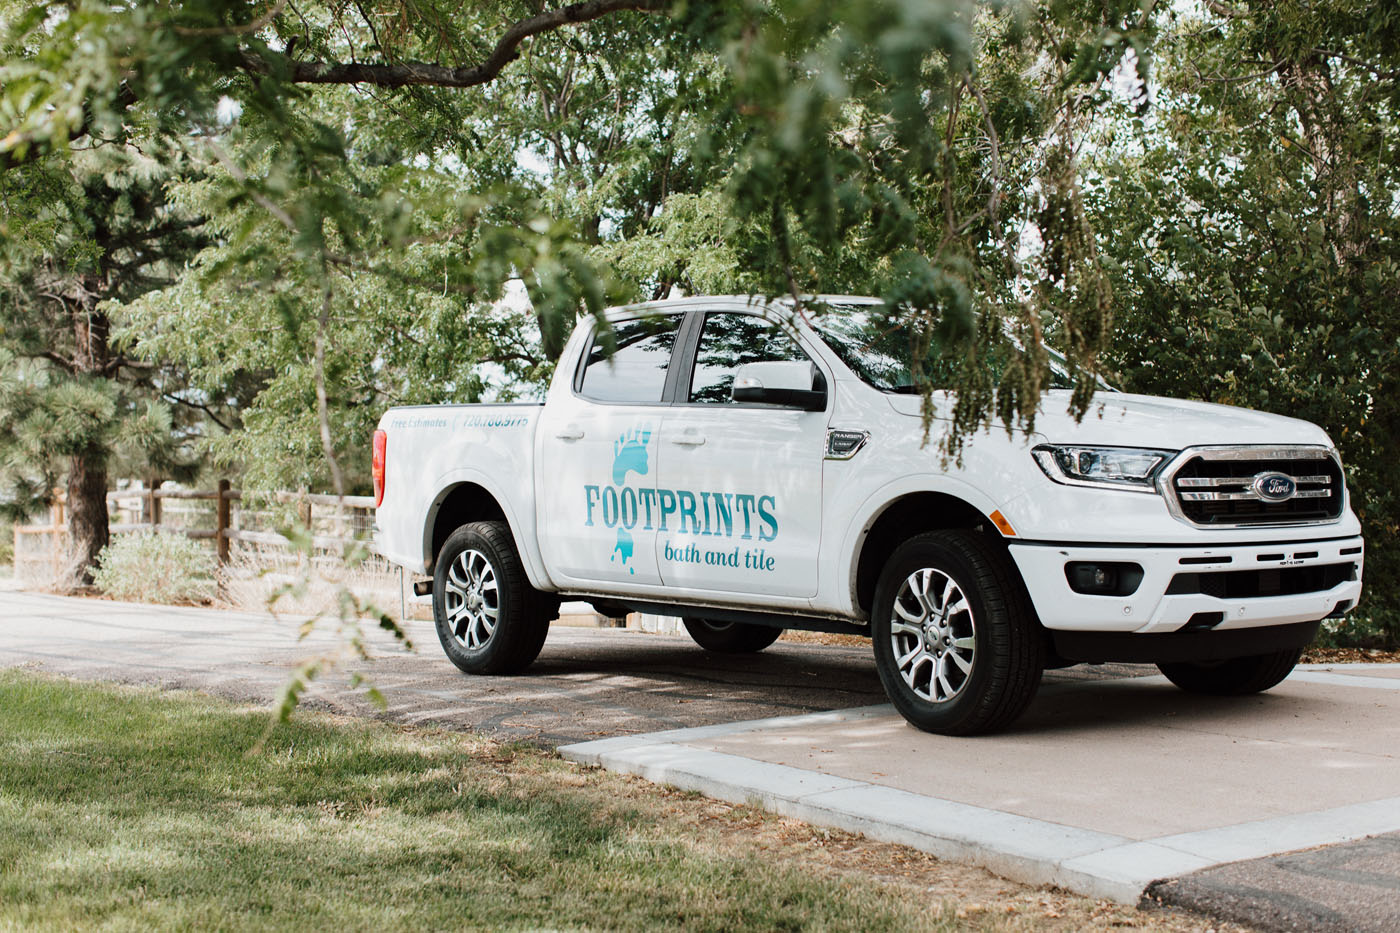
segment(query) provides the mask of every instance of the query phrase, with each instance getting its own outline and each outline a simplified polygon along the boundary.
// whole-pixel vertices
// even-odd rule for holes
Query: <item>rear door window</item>
[[[615,322],[610,333],[596,331],[585,362],[579,386],[580,394],[590,399],[607,402],[644,404],[661,403],[677,334],[683,317],[679,315],[665,315]]]

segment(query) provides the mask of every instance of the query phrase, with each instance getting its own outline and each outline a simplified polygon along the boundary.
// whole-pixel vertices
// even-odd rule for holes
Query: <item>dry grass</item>
[[[797,643],[868,648],[871,640],[865,636],[831,633],[814,632],[790,629],[785,631],[779,640]]]
[[[1301,663],[1324,664],[1353,663],[1400,663],[1400,650],[1392,650],[1368,648],[1330,648],[1313,645],[1304,650]]]
[[[315,559],[303,593],[286,593],[278,598],[273,607],[279,615],[310,616],[322,613],[335,613],[338,592],[347,588],[402,623],[401,606],[406,609],[408,619],[431,619],[431,606],[413,601],[410,586],[416,577],[407,573],[403,576],[405,592],[400,600],[400,572],[381,558],[373,558],[355,567],[347,567],[337,556],[325,555]],[[305,570],[305,558],[274,548],[238,547],[231,555],[229,563],[221,569],[219,593],[215,605],[220,608],[251,612],[265,611],[274,594],[300,580]]]

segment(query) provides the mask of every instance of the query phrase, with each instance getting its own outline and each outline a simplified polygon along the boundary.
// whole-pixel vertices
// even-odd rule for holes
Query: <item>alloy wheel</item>
[[[462,647],[472,650],[483,648],[490,639],[496,628],[500,611],[499,594],[495,570],[484,554],[476,550],[468,549],[459,554],[447,573],[444,590],[447,621],[454,638]]]
[[[970,604],[960,585],[948,574],[935,568],[922,568],[911,573],[904,581],[894,601],[890,635],[896,666],[903,681],[916,696],[931,703],[944,703],[957,697],[967,684],[974,667],[976,646],[976,621]]]

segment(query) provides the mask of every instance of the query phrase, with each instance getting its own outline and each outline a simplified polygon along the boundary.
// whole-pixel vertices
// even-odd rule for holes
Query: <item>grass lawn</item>
[[[565,763],[545,752],[472,737],[306,715],[275,731],[261,754],[246,754],[266,727],[268,713],[203,697],[78,683],[0,670],[0,929],[534,929],[848,929],[871,930],[1171,925],[1172,929],[1206,929],[1203,921],[1131,912],[1054,892],[1035,892],[978,873],[991,900],[970,905],[929,879],[936,859],[851,837],[838,838],[817,829]],[[867,870],[872,859],[889,872],[886,878]]]

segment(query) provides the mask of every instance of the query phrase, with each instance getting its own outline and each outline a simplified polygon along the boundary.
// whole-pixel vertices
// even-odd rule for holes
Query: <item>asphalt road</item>
[[[304,699],[308,706],[398,721],[480,731],[500,738],[551,747],[595,738],[849,708],[886,702],[869,648],[779,642],[757,655],[718,655],[703,651],[684,635],[657,635],[630,630],[554,626],[537,661],[524,674],[508,677],[461,674],[443,655],[431,622],[408,623],[417,652],[405,654],[384,634],[373,631],[374,663],[350,662],[320,677]],[[298,617],[277,621],[264,615],[0,592],[0,667],[25,665],[80,678],[201,690],[248,702],[273,703],[298,662],[340,645],[325,623],[303,642],[296,639]],[[1150,667],[1109,665],[1046,673],[1047,680],[1132,676]],[[382,713],[347,684],[350,671],[365,672],[389,701]]]
[[[735,657],[704,653],[685,637],[555,626],[537,663],[524,676],[471,678],[458,672],[441,654],[431,623],[411,623],[418,653],[401,654],[383,636],[375,639],[377,660],[324,674],[307,697],[306,705],[409,723],[469,729],[549,747],[603,737],[872,705],[885,702],[868,648],[779,643],[758,655]],[[276,621],[253,614],[151,606],[0,591],[0,667],[24,667],[86,679],[200,690],[237,700],[265,704],[277,698],[295,664],[311,655],[333,651],[340,642],[326,629],[298,642],[295,619]],[[1270,930],[1400,931],[1400,836],[1394,834],[1300,853],[1227,865],[1156,885],[1150,893],[1156,900]],[[1152,671],[1123,665],[1047,672],[1047,681],[1116,678]],[[388,698],[389,709],[379,712],[347,684],[349,669],[364,669]]]
[[[554,626],[538,661],[524,674],[510,677],[468,676],[458,671],[441,652],[432,623],[411,622],[409,631],[418,651],[407,655],[376,630],[374,663],[350,662],[320,677],[304,701],[309,707],[475,731],[549,747],[594,738],[876,704],[885,701],[868,648],[780,643],[755,656],[718,656],[701,650],[686,636],[648,634],[630,630]],[[296,640],[297,617],[278,622],[261,615],[0,592],[0,666],[28,666],[80,678],[201,690],[243,701],[273,703],[299,661],[339,647],[332,630],[322,627],[304,642]],[[389,701],[382,713],[347,683],[352,669],[366,673]]]
[[[1390,933],[1400,930],[1400,834],[1388,833],[1342,845],[1329,846],[1263,859],[1232,863],[1154,885],[1148,892],[1149,900],[1272,931],[1323,933]]]

